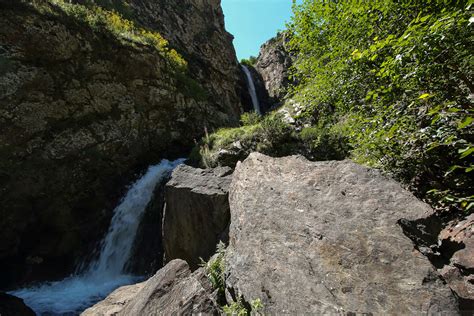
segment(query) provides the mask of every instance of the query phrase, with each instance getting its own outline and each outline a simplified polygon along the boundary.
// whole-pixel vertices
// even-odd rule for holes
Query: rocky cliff
[[[240,111],[239,87],[234,84],[239,72],[231,37],[225,30],[219,1],[189,0],[181,2],[135,0],[119,8],[120,1],[97,1],[103,8],[92,5],[83,6],[61,1],[16,1],[0,0],[0,154],[0,258],[0,288],[17,281],[58,277],[71,270],[76,259],[87,250],[91,250],[104,232],[121,191],[136,172],[163,157],[181,154],[208,128],[236,124]],[[111,5],[129,20],[109,10]]]
[[[287,46],[288,36],[286,33],[279,33],[276,37],[272,38],[261,46],[259,55],[256,64],[254,65],[255,69],[264,85],[269,97],[268,104],[275,105],[282,101],[287,92],[287,89],[291,82],[289,76],[290,68],[293,64],[292,57]]]

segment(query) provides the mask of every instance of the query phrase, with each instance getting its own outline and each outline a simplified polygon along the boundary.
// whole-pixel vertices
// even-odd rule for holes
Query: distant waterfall
[[[241,65],[244,72],[246,74],[248,87],[248,91],[251,97],[253,106],[256,113],[260,115],[262,114],[261,112],[260,105],[256,91],[255,85],[250,71],[247,66],[243,65]]]
[[[115,210],[108,232],[101,244],[101,248],[99,258],[88,266],[83,273],[71,276],[59,282],[50,282],[37,287],[21,289],[10,293],[24,299],[25,303],[33,309],[38,314],[54,315],[75,314],[85,309],[106,296],[120,286],[137,282],[141,278],[125,273],[124,268],[129,259],[134,241],[140,221],[148,203],[152,199],[154,190],[157,184],[170,174],[175,167],[183,162],[183,158],[175,161],[163,160],[160,164],[149,167],[148,172],[132,185]]]

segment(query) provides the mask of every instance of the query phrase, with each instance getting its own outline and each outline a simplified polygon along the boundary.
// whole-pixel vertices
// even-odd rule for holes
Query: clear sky
[[[277,31],[285,29],[285,22],[290,20],[292,13],[291,8],[292,4],[292,0],[222,0],[222,5],[225,16],[226,30],[235,36],[234,43],[237,53],[238,59],[247,58],[252,55],[257,56],[261,45],[269,39],[276,35]]]

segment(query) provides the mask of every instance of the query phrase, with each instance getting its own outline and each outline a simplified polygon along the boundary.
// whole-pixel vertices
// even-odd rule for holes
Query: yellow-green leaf
[[[468,126],[473,122],[474,118],[472,117],[466,117],[466,118],[458,123],[458,128],[461,129],[462,129]]]
[[[430,95],[429,93],[425,93],[425,94],[420,95],[418,99],[425,99],[431,96]]]
[[[461,154],[460,157],[461,159],[465,158],[470,155],[474,152],[474,147],[471,147],[469,146],[463,149],[458,150],[458,153]]]

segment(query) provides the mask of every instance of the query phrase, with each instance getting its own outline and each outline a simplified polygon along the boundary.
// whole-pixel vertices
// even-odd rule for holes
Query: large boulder
[[[166,261],[179,258],[187,261],[192,269],[196,269],[200,262],[200,258],[207,260],[215,253],[216,246],[220,241],[227,242],[228,236],[228,227],[230,219],[230,212],[228,200],[228,192],[232,176],[232,169],[228,167],[219,167],[212,169],[199,169],[185,165],[181,165],[173,171],[172,176],[165,189],[165,207],[163,221],[163,243]]]
[[[444,284],[427,258],[415,249],[413,243],[405,234],[398,222],[402,219],[412,221],[432,214],[432,209],[417,199],[397,183],[381,175],[378,171],[363,167],[350,161],[310,162],[301,157],[271,158],[254,152],[243,162],[238,164],[233,176],[230,192],[231,221],[229,246],[226,255],[228,292],[249,302],[259,298],[264,306],[264,313],[273,314],[357,314],[404,315],[445,313],[449,314],[458,313],[458,304],[449,287]]]
[[[218,313],[218,307],[215,294],[207,278],[203,268],[199,269],[192,273],[185,261],[177,259],[170,262],[154,276],[145,282],[130,286],[126,286],[118,289],[110,295],[104,300],[83,312],[81,316],[144,315],[188,315],[203,314],[210,315]]]
[[[238,123],[240,108],[238,85],[239,72],[231,37],[225,30],[219,1],[187,0],[183,2],[132,0],[124,9],[108,7],[124,1],[95,1],[126,16],[147,28],[147,32],[129,34],[123,31],[131,26],[114,15],[103,16],[103,11],[71,6],[70,2],[94,3],[94,1],[54,1],[0,0],[0,205],[0,271],[0,288],[36,280],[60,278],[71,272],[77,259],[92,251],[107,229],[112,212],[126,185],[136,174],[165,156],[174,157],[185,154],[203,134],[205,126],[210,129]],[[157,31],[170,41],[168,45],[180,51],[167,53],[159,47],[163,41]],[[177,64],[178,52],[187,62],[187,70]]]

